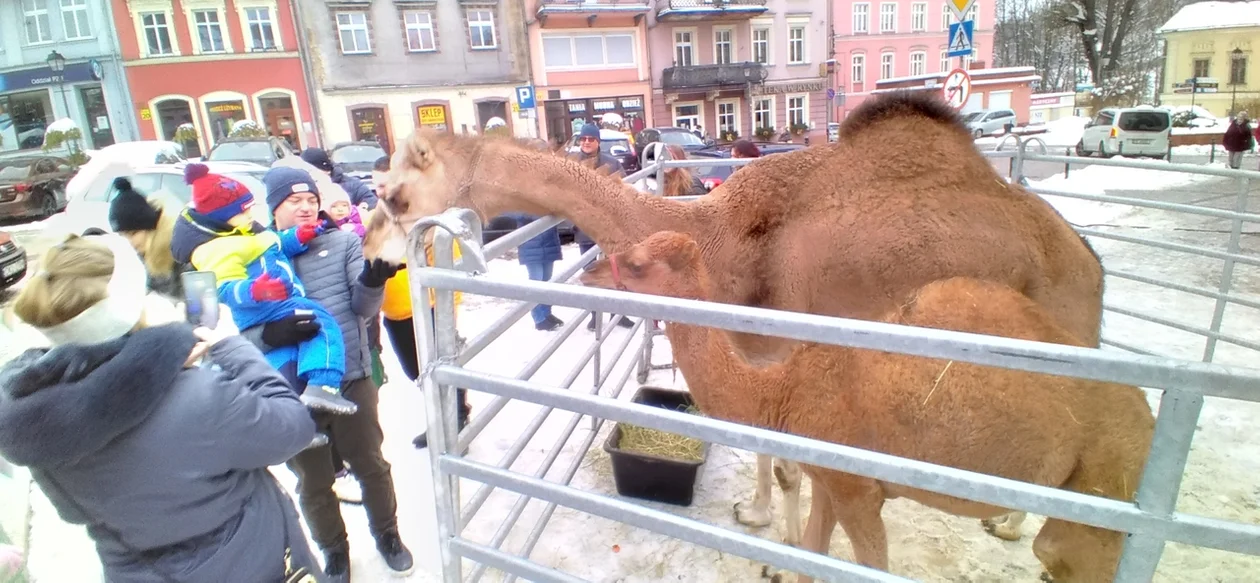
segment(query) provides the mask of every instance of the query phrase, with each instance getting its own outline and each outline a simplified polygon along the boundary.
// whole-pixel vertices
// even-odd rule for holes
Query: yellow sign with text
[[[148,121],[152,119],[151,109],[147,108],[142,108],[140,111],[140,116],[142,120]]]
[[[417,108],[417,112],[421,126],[446,126],[446,120],[445,107],[438,105],[432,106],[422,106]]]

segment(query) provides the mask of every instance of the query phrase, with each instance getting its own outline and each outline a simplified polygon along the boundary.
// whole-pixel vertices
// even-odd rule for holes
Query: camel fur
[[[1143,393],[1136,387],[823,344],[800,343],[784,362],[763,368],[753,367],[732,351],[728,335],[707,327],[670,323],[665,327],[678,365],[699,409],[712,417],[926,462],[1119,500],[1132,501],[1150,446],[1155,421]],[[1001,508],[805,464],[814,495],[803,547],[825,555],[837,521],[851,540],[857,563],[888,570],[887,534],[880,513],[885,500],[903,496],[953,514],[988,519],[1009,511]],[[1005,284],[966,278],[952,278],[926,284],[878,321],[1085,347],[1047,314],[1045,309]],[[710,298],[711,283],[698,244],[685,234],[663,232],[628,250],[602,259],[580,277],[584,285],[701,300]],[[1032,549],[1054,582],[1111,582],[1123,547],[1121,533],[1050,518],[1039,533]]]
[[[717,302],[871,320],[891,310],[901,297],[933,281],[960,275],[1004,284],[1035,300],[1061,326],[1088,345],[1098,346],[1102,310],[1103,270],[1093,250],[1046,201],[1001,178],[978,151],[955,111],[929,92],[885,94],[868,100],[843,121],[840,142],[757,159],[704,197],[686,202],[653,196],[566,159],[499,138],[481,138],[418,130],[396,152],[377,211],[369,218],[364,256],[399,261],[405,247],[406,224],[453,207],[473,208],[484,220],[509,211],[564,217],[590,235],[605,253],[619,252],[663,229],[686,233],[695,240],[713,276],[710,298]],[[747,361],[760,364],[782,361],[797,342],[789,339],[731,332],[731,343]],[[738,521],[761,527],[770,524],[770,458],[759,457],[755,498],[736,507]],[[794,520],[799,470],[793,463],[776,462],[775,469],[784,493],[788,543],[799,540],[799,523]],[[995,534],[1011,540],[1019,538],[1017,515],[1013,524],[999,525]]]

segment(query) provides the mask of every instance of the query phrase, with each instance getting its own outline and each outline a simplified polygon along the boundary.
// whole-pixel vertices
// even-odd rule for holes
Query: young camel
[[[1144,467],[1155,420],[1141,391],[1135,387],[822,344],[800,344],[783,363],[764,368],[753,367],[733,353],[728,336],[710,328],[673,323],[665,327],[677,362],[699,409],[712,417],[946,466],[1131,502]],[[803,467],[812,482],[813,500],[803,547],[826,555],[837,520],[850,539],[858,563],[888,571],[888,548],[881,510],[885,500],[903,496],[953,514],[987,519],[1009,511],[1001,508],[809,465]],[[966,278],[953,278],[925,284],[879,321],[1079,346],[1085,345],[1051,319],[1045,309],[1004,284]],[[580,278],[584,285],[707,301],[712,287],[697,244],[687,235],[663,231],[624,252],[602,259]],[[1051,518],[1032,544],[1034,552],[1054,582],[1111,582],[1118,563],[1123,534]]]
[[[862,319],[875,319],[897,305],[895,300],[932,281],[960,275],[1007,284],[1040,304],[1062,327],[1091,346],[1098,346],[1104,276],[1097,256],[1048,203],[999,177],[978,150],[954,110],[929,92],[888,94],[868,100],[842,123],[840,142],[759,159],[700,200],[685,202],[652,196],[565,159],[542,153],[509,140],[459,136],[420,129],[396,153],[380,204],[370,220],[364,247],[366,257],[400,261],[405,247],[405,228],[418,219],[454,207],[474,208],[484,220],[509,211],[557,215],[574,222],[608,253],[618,252],[662,229],[683,232],[695,238],[714,277],[711,298],[718,302]],[[785,359],[796,340],[730,332],[732,344],[749,363],[766,364]],[[771,458],[758,455],[757,488],[753,501],[736,504],[736,520],[756,527],[770,524]],[[775,474],[784,493],[787,542],[799,542],[799,467],[789,462],[775,464]],[[989,525],[990,532],[1011,541],[1019,538],[1020,513],[1003,525]]]

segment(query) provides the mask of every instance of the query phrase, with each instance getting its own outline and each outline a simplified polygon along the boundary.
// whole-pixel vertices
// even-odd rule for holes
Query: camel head
[[[1047,520],[1033,543],[1033,552],[1045,569],[1040,579],[1055,583],[1102,583],[1112,581],[1117,571],[1124,538],[1122,533],[1052,518]]]
[[[670,231],[660,231],[623,252],[613,254],[595,263],[579,277],[579,281],[586,286],[692,299],[704,299],[707,294],[707,276],[701,261],[699,246],[689,235]]]

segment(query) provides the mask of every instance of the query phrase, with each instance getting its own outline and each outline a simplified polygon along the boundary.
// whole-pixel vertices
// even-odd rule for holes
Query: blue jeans
[[[539,263],[526,263],[529,279],[535,281],[549,281],[553,274],[554,261],[548,261]],[[531,311],[531,315],[533,320],[537,326],[551,316],[551,305],[537,304]]]

